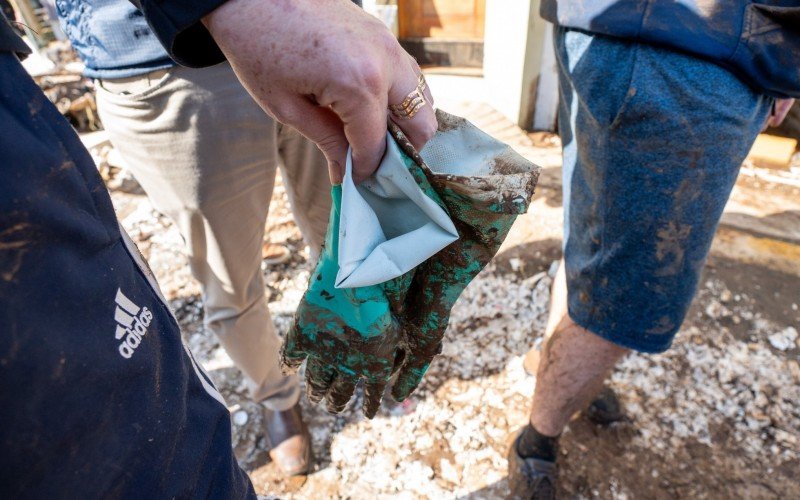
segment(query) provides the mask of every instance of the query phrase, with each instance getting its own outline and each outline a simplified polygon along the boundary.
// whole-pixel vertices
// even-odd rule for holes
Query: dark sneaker
[[[620,402],[614,392],[611,388],[605,387],[598,395],[584,412],[588,419],[596,425],[606,425],[623,420],[624,416]]]
[[[510,492],[508,500],[554,500],[556,496],[556,466],[555,462],[531,458],[523,458],[518,454],[517,449],[519,438],[519,434],[511,445],[508,455],[508,481]]]

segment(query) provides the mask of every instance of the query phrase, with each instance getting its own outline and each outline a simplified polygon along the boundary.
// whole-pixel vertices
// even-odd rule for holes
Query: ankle
[[[529,423],[521,433],[516,443],[517,453],[524,458],[533,458],[553,462],[557,459],[558,445],[559,435],[553,436],[547,436],[541,433]]]
[[[531,427],[536,429],[541,435],[549,437],[556,437],[560,436],[566,426],[567,421],[563,421],[554,415],[534,409],[531,413],[528,423]]]

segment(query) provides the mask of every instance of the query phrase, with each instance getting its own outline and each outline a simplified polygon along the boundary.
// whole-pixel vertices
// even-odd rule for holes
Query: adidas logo
[[[117,305],[114,316],[117,323],[115,335],[116,340],[121,340],[118,349],[120,354],[123,358],[127,359],[131,358],[136,348],[140,345],[143,336],[147,333],[147,329],[153,318],[153,314],[145,307],[141,308],[127,297],[118,289],[116,294],[115,301]]]

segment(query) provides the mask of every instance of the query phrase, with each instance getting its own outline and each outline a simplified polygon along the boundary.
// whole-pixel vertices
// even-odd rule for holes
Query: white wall
[[[552,51],[552,43],[545,43],[546,37],[552,36],[552,31],[547,29],[547,23],[538,16],[540,0],[487,0],[484,54],[484,74],[489,92],[487,102],[518,125],[526,129],[533,128],[534,109],[537,105],[552,108],[550,112],[543,108],[537,120],[537,128],[550,129],[554,126],[553,96],[546,93],[555,90],[557,100],[557,86],[552,85],[553,78],[545,78],[544,93],[538,100],[537,95],[544,60],[550,60],[544,67],[551,72],[553,57],[543,57],[545,49]]]

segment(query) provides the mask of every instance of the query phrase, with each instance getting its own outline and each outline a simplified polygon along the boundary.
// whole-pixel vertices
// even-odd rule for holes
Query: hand
[[[277,120],[293,127],[318,145],[327,158],[332,181],[337,184],[341,180],[348,143],[353,148],[354,176],[357,183],[369,176],[378,166],[384,152],[388,105],[401,102],[417,86],[420,69],[381,22],[363,11],[348,0],[230,0],[204,18],[203,22],[233,67],[238,77],[258,103]],[[437,130],[436,119],[431,105],[427,105],[412,118],[398,124],[417,149],[421,149]]]
[[[795,101],[795,99],[775,99],[771,112],[764,128],[771,127],[778,127],[784,120]]]
[[[349,326],[337,312],[313,303],[306,296],[301,301],[281,352],[281,364],[285,373],[295,372],[307,358],[305,374],[307,396],[313,405],[325,398],[327,410],[332,413],[342,412],[354,393],[359,382],[363,380],[364,395],[363,410],[366,418],[373,418],[379,409],[383,392],[391,377],[399,339],[398,326],[392,317],[381,317],[388,320],[376,327],[380,330],[374,337],[364,337],[362,332]],[[309,293],[318,292],[318,288],[309,288]]]

